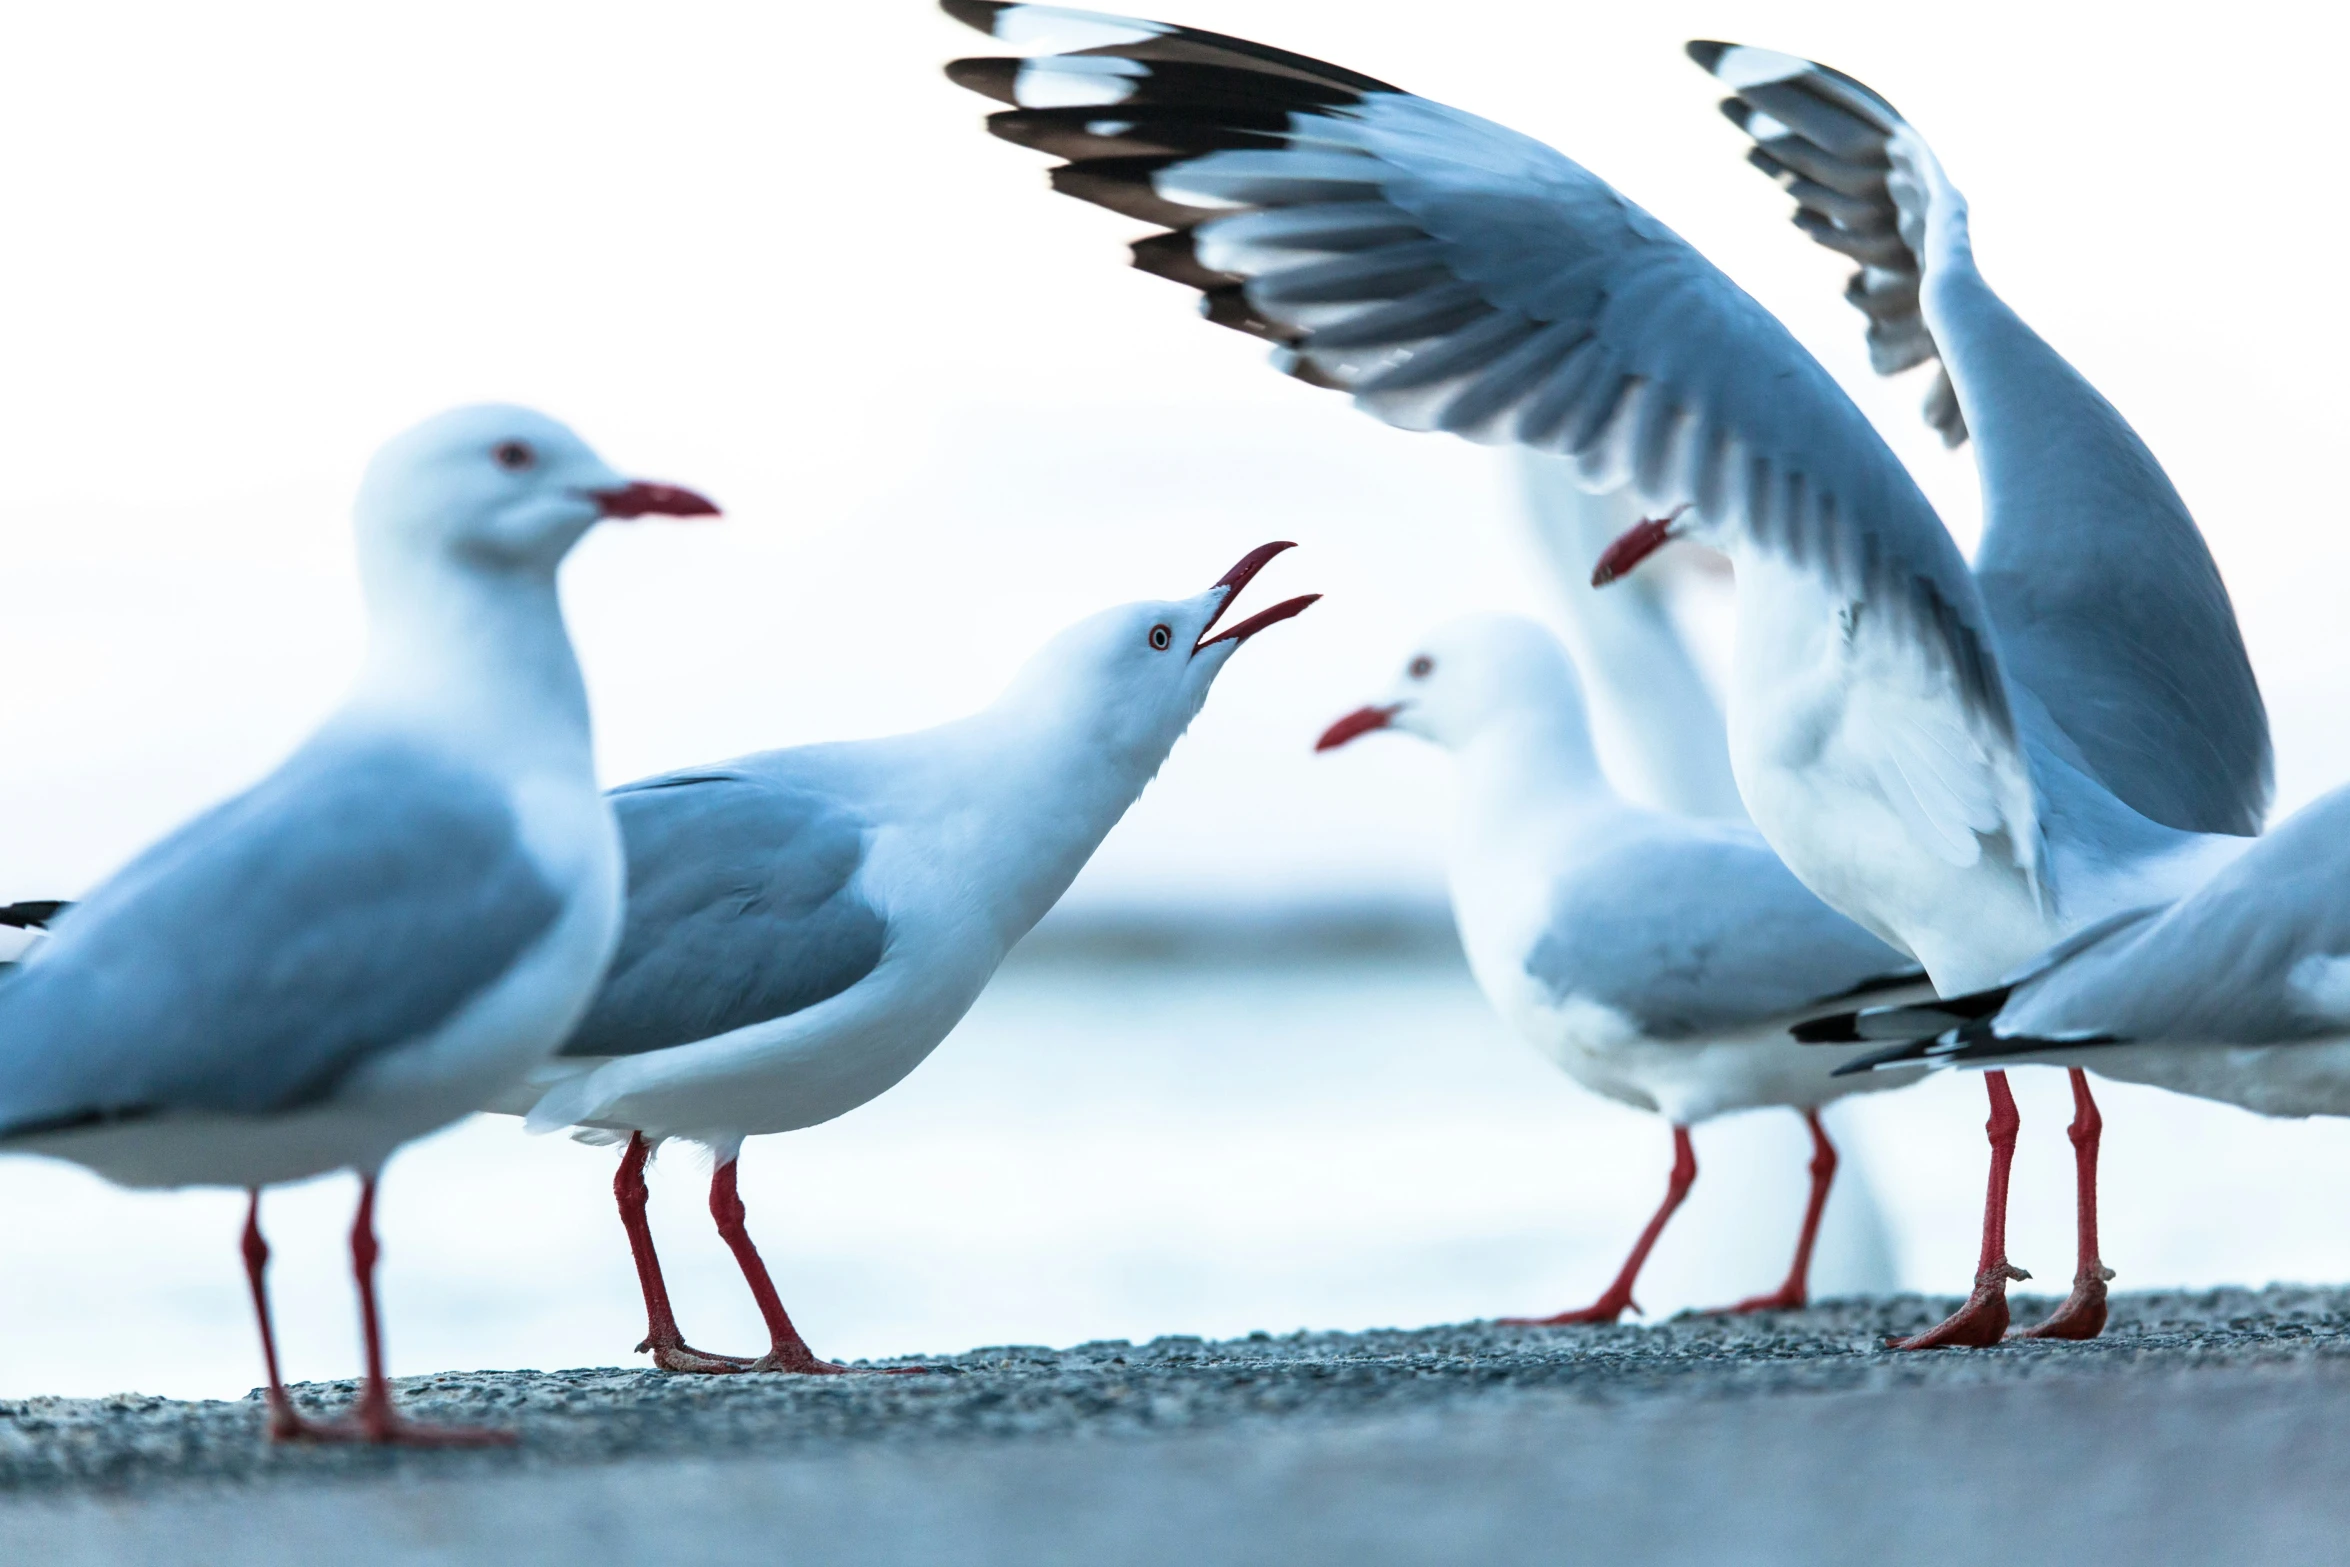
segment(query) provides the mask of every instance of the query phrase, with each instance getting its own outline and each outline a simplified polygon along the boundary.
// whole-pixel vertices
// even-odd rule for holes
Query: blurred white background
[[[0,19],[0,208],[8,237],[0,312],[0,755],[0,896],[74,895],[176,820],[265,770],[334,700],[358,652],[344,505],[366,453],[392,430],[452,402],[509,397],[568,417],[619,466],[714,493],[724,524],[603,530],[579,554],[566,588],[610,775],[947,718],[986,699],[1046,630],[1114,600],[1194,592],[1267,537],[1303,542],[1255,592],[1330,596],[1238,661],[1170,765],[1072,894],[1079,908],[1436,897],[1447,807],[1443,758],[1402,742],[1310,757],[1319,725],[1378,689],[1417,631],[1464,610],[1544,602],[1505,525],[1510,491],[1494,453],[1391,431],[1261,367],[1259,345],[1197,324],[1186,292],[1122,268],[1128,223],[1047,193],[1038,158],[992,140],[938,65],[991,47],[913,0],[830,7],[473,3],[338,7],[20,6]],[[1562,146],[1697,243],[1821,355],[1915,468],[1963,540],[1976,530],[1972,471],[1914,417],[1922,385],[1872,380],[1837,262],[1794,232],[1680,42],[1724,36],[1823,57],[1901,104],[1969,195],[1986,275],[2137,424],[2201,519],[2234,592],[2277,728],[2282,811],[2350,774],[2337,708],[2350,672],[2337,606],[2350,555],[2329,478],[2346,317],[2320,298],[2343,207],[2328,192],[2343,17],[2304,7],[1921,10],[1860,3],[1368,6],[1331,0],[1185,0],[1176,18],[1304,50],[1473,109]],[[1597,1106],[1501,1035],[1458,974],[1098,976],[1023,969],[899,1093],[826,1129],[751,1147],[743,1188],[786,1293],[820,1350],[852,1355],[1174,1330],[1216,1332],[1556,1309],[1594,1293],[1657,1194],[1667,1150],[1655,1123]],[[530,1141],[501,1121],[471,1125],[402,1156],[386,1194],[396,1366],[620,1361],[639,1330],[600,1152]],[[234,1262],[235,1198],[114,1194],[68,1168],[0,1161],[0,1392],[241,1392],[257,1375]],[[2293,1125],[2110,1090],[2107,1252],[2126,1285],[2350,1276],[2335,1200],[2350,1173],[2350,1127]],[[1952,1082],[1850,1109],[1904,1284],[1955,1290],[1969,1275],[1979,1191],[1980,1091]],[[337,1242],[348,1193],[327,1182],[274,1203],[292,1371],[335,1375],[354,1359]],[[2053,1283],[2070,1272],[2062,1079],[2027,1073],[2014,1250]],[[656,1180],[689,1332],[714,1348],[749,1342],[750,1310],[699,1212],[700,1169],[678,1158]],[[1755,1262],[1659,1263],[1655,1307],[1728,1298],[1772,1283],[1785,1240],[1764,1236]],[[1711,1161],[1691,1207],[1801,1158],[1792,1116],[1780,1157]]]

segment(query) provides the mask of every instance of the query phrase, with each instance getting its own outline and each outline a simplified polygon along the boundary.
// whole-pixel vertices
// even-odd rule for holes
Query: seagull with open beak
[[[538,1132],[576,1126],[585,1140],[625,1144],[614,1190],[644,1292],[649,1331],[640,1346],[666,1371],[835,1373],[800,1337],[746,1228],[736,1164],[744,1138],[827,1122],[875,1098],[912,1072],[967,1012],[1012,946],[1050,909],[1164,762],[1235,651],[1257,633],[1304,610],[1317,596],[1295,597],[1217,631],[1238,593],[1287,543],[1255,549],[1206,591],[1185,599],[1127,604],[1095,614],[1053,637],[988,709],[936,728],[893,738],[782,749],[651,777],[611,792],[625,843],[629,896],[625,930],[605,986],[575,1036],[520,1092],[493,1101]],[[675,1137],[712,1150],[711,1213],[763,1314],[771,1343],[757,1359],[701,1352],[685,1343],[668,1297],[646,1218],[645,1168],[656,1146]]]

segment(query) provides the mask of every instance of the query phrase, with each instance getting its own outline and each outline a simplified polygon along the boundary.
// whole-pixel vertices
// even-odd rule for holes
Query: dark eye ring
[[[1148,635],[1149,645],[1156,650],[1165,650],[1171,646],[1171,629],[1165,624],[1153,625]]]
[[[492,452],[493,460],[502,468],[511,472],[517,472],[529,469],[536,462],[536,455],[531,446],[521,441],[506,441],[497,445]]]
[[[1426,655],[1420,655],[1413,658],[1407,667],[1407,671],[1410,677],[1416,679],[1425,679],[1433,670],[1433,660]]]

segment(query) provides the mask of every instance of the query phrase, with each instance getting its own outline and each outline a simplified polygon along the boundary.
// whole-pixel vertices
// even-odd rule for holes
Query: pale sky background
[[[1502,522],[1508,494],[1494,453],[1388,429],[1262,367],[1259,344],[1197,323],[1188,292],[1122,267],[1129,222],[1047,192],[1040,159],[981,133],[985,102],[946,83],[940,62],[991,44],[918,5],[21,6],[0,27],[15,72],[0,108],[0,201],[11,233],[0,322],[0,655],[0,861],[10,895],[75,893],[174,821],[266,768],[335,700],[357,656],[346,503],[366,453],[405,423],[462,400],[521,399],[568,418],[623,468],[702,486],[730,509],[725,524],[604,529],[580,552],[567,589],[611,779],[781,743],[907,728],[983,702],[1046,631],[1112,601],[1195,591],[1264,538],[1302,541],[1256,594],[1325,590],[1327,602],[1250,649],[1082,889],[1097,898],[1435,886],[1446,773],[1426,748],[1389,744],[1317,765],[1305,748],[1323,722],[1379,688],[1416,634],[1458,611],[1540,603]],[[1325,56],[1551,139],[1672,224],[1791,324],[1875,415],[1965,539],[1977,524],[1971,462],[1941,451],[1913,415],[1922,386],[1869,378],[1840,263],[1796,233],[1679,43],[1716,35],[1816,54],[1874,84],[1922,126],[1971,200],[1986,275],[2135,421],[2195,509],[2229,578],[2273,710],[2287,806],[2350,774],[2332,712],[2350,677],[2337,608],[2349,552],[2327,477],[2345,317],[2318,302],[2343,207],[2329,186],[2336,92],[2324,10],[2132,8],[2128,26],[2038,3],[1947,10],[1861,5],[1380,5],[1317,0],[1197,0],[1181,18]]]
[[[699,486],[728,507],[723,524],[602,529],[570,568],[566,590],[611,780],[759,747],[914,727],[983,703],[1048,630],[1116,600],[1194,593],[1266,538],[1302,541],[1249,596],[1329,595],[1237,659],[1170,765],[1079,885],[1092,901],[1425,894],[1438,888],[1448,776],[1430,748],[1393,742],[1312,759],[1319,727],[1380,689],[1418,632],[1459,612],[1544,602],[1509,530],[1507,476],[1493,452],[1393,431],[1263,368],[1260,344],[1198,324],[1188,292],[1122,266],[1133,224],[1049,193],[1038,158],[983,134],[984,103],[942,79],[945,59],[998,50],[923,5],[23,5],[1,17],[0,270],[0,898],[77,894],[159,832],[270,766],[338,697],[359,648],[345,507],[366,454],[393,431],[455,402],[512,398],[566,417],[624,470]],[[1791,325],[1875,417],[1965,541],[1977,528],[1972,469],[1915,418],[1921,383],[1871,378],[1840,263],[1797,233],[1680,43],[1708,35],[1814,54],[1900,104],[1971,199],[1984,273],[2143,433],[2199,517],[2231,586],[2271,708],[2285,809],[2350,776],[2341,604],[2350,558],[2331,481],[2346,319],[2327,302],[2343,220],[2334,170],[2344,19],[2325,8],[1804,5],[1188,0],[1167,15],[1332,59],[1549,139],[1669,222]],[[1482,1165],[1521,1080],[1471,1075],[1484,1098],[1426,1152],[1427,1179],[1497,1200],[1477,1289],[1378,1295],[1397,1272],[1377,1233],[1287,1294],[1231,1263],[1228,1224],[1184,1181],[1150,1189],[1193,1239],[1139,1252],[1102,1309],[1036,1317],[1011,1274],[977,1334],[1206,1329],[1327,1324],[1556,1306],[1593,1291],[1661,1177],[1661,1131],[1634,1119],[1581,1253],[1520,1247],[1550,1146],[1530,1123]],[[6,1371],[0,1388],[241,1390],[252,1374],[233,1268],[233,1197],[128,1198],[60,1167],[8,1162],[17,1278],[42,1280],[14,1340],[51,1342],[117,1301],[125,1357]],[[2108,1226],[2125,1284],[2342,1272],[2350,1254],[2316,1248],[2350,1144],[2339,1122],[2276,1130],[2230,1111],[2172,1101],[2110,1125],[2141,1204]],[[827,1221],[878,1249],[952,1229],[977,1269],[1001,1213],[1070,1248],[1116,1229],[1059,1233],[1020,1194],[1067,1191],[1086,1160],[1025,1122],[1031,1184],[960,1198],[966,1145],[930,1133],[964,1075],[892,1098],[744,1171],[755,1218],[786,1176],[887,1165],[895,1184],[826,1196]],[[394,1259],[417,1257],[473,1169],[536,1182],[528,1233],[591,1243],[601,1317],[549,1355],[623,1358],[631,1305],[602,1189],[608,1162],[477,1125],[390,1203]],[[1980,1101],[1947,1085],[1891,1114],[1949,1126],[1954,1182],[1887,1172],[1906,1284],[1964,1285]],[[2069,1273],[2059,1078],[2033,1073],[2018,1227],[2044,1280]],[[437,1255],[448,1278],[407,1369],[460,1361],[505,1308],[488,1227]],[[852,1353],[954,1347],[961,1325],[905,1312],[858,1330],[859,1241],[826,1239],[821,1345]],[[345,1368],[348,1327],[332,1246],[346,1195],[313,1189],[300,1245],[306,1374]],[[1149,1150],[1277,1146],[1252,1133],[1176,1118]],[[684,1294],[746,1319],[706,1235]],[[210,1291],[210,1315],[134,1310],[133,1288]],[[1047,1054],[1004,1103],[1035,1104],[1079,1057]],[[661,1200],[689,1224],[700,1174],[680,1159]],[[1150,1284],[1173,1254],[1225,1294]],[[2246,1203],[2299,1190],[2305,1206],[2241,1224]],[[219,1359],[173,1361],[200,1317]],[[1262,1255],[1293,1256],[1298,1233],[1264,1220]],[[1421,1092],[1399,1067],[1383,1117]],[[2195,1203],[2205,1167],[2237,1182]]]

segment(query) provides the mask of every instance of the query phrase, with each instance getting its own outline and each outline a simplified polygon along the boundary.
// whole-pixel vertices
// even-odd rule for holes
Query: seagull
[[[374,1284],[377,1172],[398,1146],[455,1120],[560,1045],[588,1006],[620,928],[621,864],[614,822],[593,777],[587,698],[557,602],[556,567],[600,518],[715,514],[711,503],[684,489],[622,478],[561,423],[520,408],[483,405],[440,414],[391,441],[369,465],[356,502],[358,554],[370,636],[362,670],[345,703],[273,773],[155,844],[56,919],[51,936],[0,984],[0,1150],[65,1158],[125,1187],[231,1186],[249,1192],[243,1253],[267,1368],[271,1436],[457,1446],[511,1440],[507,1433],[411,1423],[391,1405]],[[322,1424],[295,1410],[281,1379],[266,1291],[261,1189],[346,1168],[361,1178],[351,1242],[368,1361],[364,1390],[350,1423]]]
[[[1676,537],[1712,546],[1731,560],[1740,606],[1728,725],[1739,792],[1762,835],[1814,894],[1920,963],[1943,994],[1979,989],[2084,924],[2191,889],[2243,850],[2265,814],[2272,776],[2265,715],[2217,568],[2160,467],[2118,414],[1981,283],[1967,248],[1966,207],[1920,140],[1877,96],[1825,71],[1800,73],[1808,121],[1853,172],[1818,166],[1898,218],[1926,323],[1978,451],[1988,509],[1977,577],[1914,481],[1841,388],[1776,319],[1664,225],[1564,155],[1516,132],[1361,74],[1261,44],[1145,20],[983,0],[941,0],[949,14],[1033,54],[951,62],[950,79],[1010,106],[988,121],[996,136],[1060,157],[1054,188],[1162,229],[1133,245],[1135,266],[1199,290],[1207,319],[1272,341],[1276,366],[1393,424],[1567,456],[1590,488],[1626,487],[1651,512],[1600,555],[1595,581],[1615,580]],[[1993,1161],[1976,1287],[1961,1311],[1905,1347],[1991,1343],[2006,1332],[2005,1184],[2017,1119],[2003,1078],[1989,1076]],[[2104,1323],[2104,1266],[2084,1253],[2070,1298],[2037,1334],[2092,1337]],[[2081,1212],[2094,1215],[2095,1106],[2075,1078]]]
[[[1588,1090],[1667,1118],[1675,1152],[1665,1197],[1615,1279],[1591,1306],[1512,1324],[1548,1326],[1614,1321],[1629,1307],[1640,1268],[1697,1175],[1689,1127],[1718,1115],[1759,1106],[1785,1106],[1801,1112],[1812,1138],[1811,1186],[1793,1261],[1782,1285],[1727,1309],[1738,1312],[1805,1306],[1812,1250],[1838,1159],[1817,1112],[1855,1086],[1899,1086],[1917,1074],[1833,1079],[1833,1061],[1796,1045],[1787,1029],[1826,1011],[1850,1011],[1853,997],[1927,989],[1915,963],[1826,906],[1799,883],[1751,826],[1646,809],[1618,797],[1599,768],[1576,675],[1556,640],[1538,623],[1516,616],[1480,616],[1449,624],[1422,642],[1384,698],[1336,720],[1315,746],[1325,752],[1382,729],[1418,735],[1457,757],[1462,786],[1450,872],[1454,916],[1480,988],[1520,1035]]]
[[[918,1066],[971,1007],[1011,947],[1050,909],[1165,761],[1236,649],[1259,632],[1302,611],[1318,596],[1293,597],[1219,632],[1213,630],[1242,588],[1289,543],[1255,549],[1203,594],[1112,607],[1050,639],[990,708],[934,729],[884,739],[787,748],[647,778],[611,791],[625,850],[629,896],[625,927],[605,985],[560,1055],[487,1107],[524,1116],[530,1132],[583,1128],[588,1141],[626,1142],[614,1190],[645,1298],[649,1330],[640,1348],[665,1371],[837,1373],[845,1368],[815,1356],[793,1324],[748,1231],[736,1174],[743,1140],[825,1123],[879,1096]],[[659,1143],[676,1137],[712,1151],[711,1213],[761,1309],[771,1344],[755,1361],[693,1349],[679,1332],[647,1222],[645,1168]]]
[[[2342,788],[2295,813],[2208,882],[2170,905],[2124,911],[2073,936],[2002,985],[1969,996],[1822,1018],[1797,1028],[1797,1037],[1818,1042],[1904,1041],[1839,1067],[1840,1073],[2007,1062],[2091,1063],[2105,1076],[2227,1102],[2270,1116],[2350,1115],[2350,839],[2350,790]]]
[[[1594,494],[1576,482],[1572,461],[1521,449],[1514,450],[1523,525],[1549,573],[1573,665],[1580,678],[1595,739],[1612,774],[1620,765],[1628,794],[1639,802],[1691,816],[1745,821],[1719,707],[1675,621],[1664,572],[1644,572],[1605,590],[1589,582],[1591,561],[1642,515],[1627,489]],[[1700,551],[1675,552],[1681,562],[1701,559]]]

